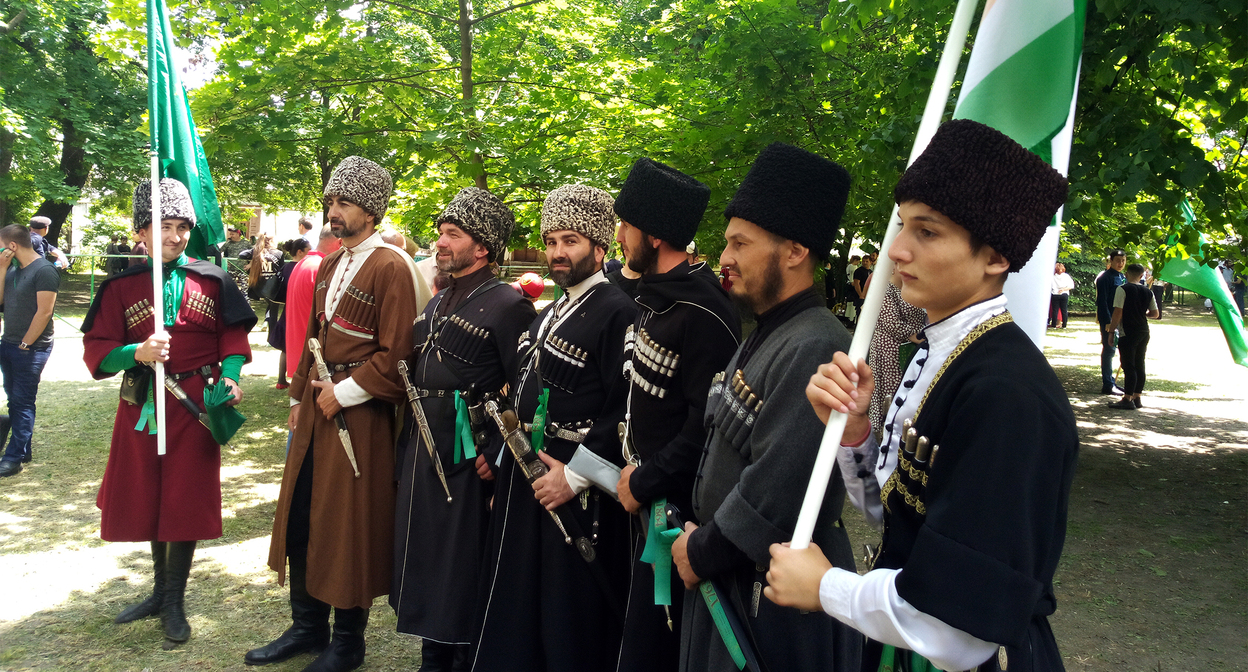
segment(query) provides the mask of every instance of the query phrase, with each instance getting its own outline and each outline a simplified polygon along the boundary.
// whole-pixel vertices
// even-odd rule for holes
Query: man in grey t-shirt
[[[5,312],[3,332],[0,336],[0,372],[8,402],[12,431],[7,447],[0,461],[0,477],[7,477],[22,472],[22,464],[31,460],[31,440],[35,418],[35,401],[42,371],[51,353],[53,328],[52,317],[59,285],[59,275],[54,266],[33,249],[30,230],[22,225],[11,225],[0,229],[0,243],[5,247],[0,252],[0,306]],[[11,267],[14,258],[18,263]]]

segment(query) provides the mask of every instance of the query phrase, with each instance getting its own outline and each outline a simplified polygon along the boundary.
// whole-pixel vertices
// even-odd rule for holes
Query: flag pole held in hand
[[[911,165],[926,147],[941,121],[977,4],[977,0],[959,0],[954,17],[907,165]],[[832,410],[825,430],[790,545],[795,549],[804,549],[809,546],[841,443],[848,418],[845,414]],[[866,358],[889,282],[873,282],[868,290],[848,354],[850,361],[856,363]],[[880,257],[874,272],[882,278],[890,277],[894,266],[887,254],[900,229],[898,207],[894,206],[880,251]]]

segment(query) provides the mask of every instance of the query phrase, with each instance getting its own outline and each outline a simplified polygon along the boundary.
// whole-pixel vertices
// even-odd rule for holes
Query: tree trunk
[[[469,124],[475,123],[475,109],[473,103],[472,42],[472,9],[471,0],[459,0],[459,17],[458,24],[460,36],[461,58],[460,68],[462,96],[466,118]],[[486,176],[484,170],[482,155],[478,152],[473,152],[470,161],[482,167],[475,177],[475,186],[484,190],[488,189]],[[477,138],[477,132],[470,132],[470,137]]]
[[[0,128],[0,184],[7,182],[13,159],[13,145],[16,138],[16,134]],[[5,226],[11,223],[7,198],[0,198],[0,226]]]
[[[64,185],[80,191],[85,185],[93,167],[92,163],[86,159],[85,144],[86,137],[79,131],[71,119],[61,119],[61,125],[63,140],[60,166]],[[35,214],[48,217],[52,222],[48,231],[47,239],[50,244],[56,245],[63,224],[73,210],[74,202],[59,202],[48,198],[39,207]]]

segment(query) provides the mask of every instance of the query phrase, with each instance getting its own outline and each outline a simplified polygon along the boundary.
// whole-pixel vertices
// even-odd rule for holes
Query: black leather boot
[[[290,593],[292,624],[279,638],[264,646],[248,651],[244,657],[247,665],[263,665],[280,662],[300,654],[309,652],[320,653],[330,642],[329,605],[309,595],[306,586],[306,557],[291,556],[288,578]]]
[[[342,609],[334,608],[335,615],[332,639],[329,645],[321,655],[303,670],[303,672],[348,672],[362,666],[365,654],[364,632],[368,621],[369,610],[362,608]]]
[[[180,643],[188,640],[191,632],[184,610],[184,595],[196,545],[195,540],[194,541],[169,542],[166,563],[166,576],[161,620],[167,643]]]
[[[115,618],[114,623],[121,624],[159,615],[163,606],[163,600],[166,569],[166,543],[153,541],[151,547],[153,563],[154,583],[152,594],[146,599],[139,603],[128,606]]]
[[[451,672],[471,672],[472,664],[472,656],[473,652],[472,645],[468,644],[462,644],[458,645],[453,645],[454,653]]]
[[[424,639],[422,643],[422,663],[417,672],[452,672],[457,646],[451,644],[447,644]]]

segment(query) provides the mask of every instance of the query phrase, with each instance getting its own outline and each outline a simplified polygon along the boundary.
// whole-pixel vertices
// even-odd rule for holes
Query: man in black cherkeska
[[[762,150],[727,208],[726,248],[719,259],[731,282],[731,298],[757,316],[758,325],[712,384],[705,419],[710,429],[693,492],[692,513],[702,524],[689,523],[671,551],[686,588],[695,589],[706,579],[727,591],[717,598],[737,611],[752,637],[756,654],[769,670],[857,671],[860,660],[861,636],[851,628],[817,613],[804,613],[760,599],[771,544],[791,539],[805,493],[800,485],[813,469],[823,428],[804,396],[806,382],[819,365],[850,346],[850,336],[814,291],[814,271],[834,242],[849,191],[850,175],[838,164],[794,146],[776,143]],[[685,598],[681,637],[681,670],[692,672],[737,672],[727,643],[737,641],[731,630],[719,631],[704,598],[693,594]],[[829,484],[814,537],[840,568],[855,570],[849,539],[840,521],[846,490],[838,472]]]
[[[519,342],[520,370],[509,392],[533,446],[549,471],[531,486],[510,451],[502,453],[491,520],[491,544],[481,627],[472,669],[480,672],[610,672],[616,663],[629,575],[628,515],[612,496],[623,461],[617,426],[624,416],[622,376],[623,338],[637,311],[635,302],[605,279],[601,264],[616,232],[612,198],[602,190],[579,184],[556,188],[546,197],[541,216],[541,234],[546,244],[550,276],[565,292],[538,315]],[[587,550],[569,544],[547,510],[557,511],[569,535],[589,540]]]
[[[863,575],[830,566],[815,543],[803,551],[773,544],[766,596],[779,604],[823,611],[867,635],[862,669],[1059,671],[1064,667],[1047,618],[1056,608],[1053,579],[1064,541],[1068,499],[1080,440],[1065,391],[1041,351],[1011,319],[1002,290],[1008,274],[1025,266],[1067,195],[1067,180],[1039,157],[992,128],[968,119],[945,123],[894,188],[902,227],[887,253],[895,263],[904,301],[927,311],[926,346],[910,362],[884,421],[882,441],[877,441],[866,412],[874,383],[870,367],[839,353],[812,377],[806,395],[824,421],[833,409],[849,415],[838,459],[853,504],[885,528],[872,569]]]
[[[495,428],[479,446],[474,442],[465,401],[458,393],[474,387],[480,392],[496,393],[516,377],[518,337],[534,319],[534,306],[494,276],[492,264],[503,252],[514,224],[514,215],[504,203],[485,190],[469,187],[461,191],[438,217],[437,263],[440,272],[449,274],[449,285],[431,299],[413,326],[413,351],[406,361],[434,442],[435,454],[432,459],[409,403],[399,446],[399,486],[396,505],[393,581],[389,600],[397,615],[397,631],[422,636],[423,671],[468,670],[481,562],[485,555],[494,461],[501,446],[501,436]]]
[[[638,287],[639,314],[625,337],[627,399],[624,443],[631,463],[622,470],[616,489],[626,510],[641,516],[633,520],[635,549],[631,584],[618,670],[650,672],[677,669],[683,586],[670,560],[670,539],[659,534],[662,508],[668,500],[689,513],[692,485],[706,436],[703,420],[711,380],[726,364],[739,343],[740,327],[737,314],[714,273],[703,262],[690,267],[684,249],[693,238],[709,200],[709,187],[662,163],[642,157],[634,165],[613,205],[621,220],[619,236],[630,266],[643,275]]]

